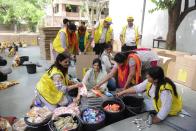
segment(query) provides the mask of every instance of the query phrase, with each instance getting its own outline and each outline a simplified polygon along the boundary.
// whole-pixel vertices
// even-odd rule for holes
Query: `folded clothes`
[[[66,113],[74,115],[79,115],[80,113],[79,106],[75,103],[71,103],[69,106],[65,107],[60,107],[55,109],[53,113],[52,119],[54,119],[59,116],[63,114],[67,114]]]

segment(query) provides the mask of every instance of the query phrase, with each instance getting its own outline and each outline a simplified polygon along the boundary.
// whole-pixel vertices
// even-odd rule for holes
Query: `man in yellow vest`
[[[65,50],[60,51],[57,49],[56,48],[55,43],[59,43],[60,44],[62,48],[66,49],[66,31],[69,21],[66,17],[64,20],[63,18],[63,26],[59,31],[54,41],[53,42],[53,55],[55,60],[56,58],[56,57],[61,51],[61,53],[65,51]]]
[[[101,55],[104,50],[106,44],[110,43],[113,44],[113,30],[111,26],[110,26],[112,23],[112,18],[110,17],[106,17],[103,22],[99,22],[95,25],[94,30],[94,38],[95,46],[93,50],[94,50],[96,54]]]
[[[139,38],[138,27],[137,27],[133,24],[134,18],[131,16],[127,17],[127,19],[128,25],[124,26],[122,29],[120,36],[120,40],[122,44],[121,52],[122,51],[128,51],[132,50],[137,49],[138,44],[139,42]]]
[[[70,53],[71,55],[75,55],[79,53],[78,41],[77,39],[76,30],[77,28],[75,24],[70,22],[67,27],[66,29],[61,29],[58,33],[56,37],[53,42],[53,47],[54,51],[58,54],[63,52],[66,51]],[[65,41],[63,41],[63,44],[61,44],[61,32],[64,32],[65,36],[66,37],[62,39],[64,40],[65,39]]]

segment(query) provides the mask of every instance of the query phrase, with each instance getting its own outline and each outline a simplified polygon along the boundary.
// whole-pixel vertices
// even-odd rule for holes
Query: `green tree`
[[[15,24],[17,27],[21,25],[19,24],[27,24],[31,31],[35,31],[36,27],[36,26],[44,14],[44,9],[43,11],[45,4],[49,1],[47,0],[0,0],[0,22],[6,24]]]
[[[179,26],[185,17],[188,13],[194,10],[196,10],[196,0],[194,6],[189,7],[189,0],[184,0],[184,7],[182,7],[182,0],[151,0],[156,6],[155,8],[151,10],[153,12],[158,10],[162,10],[167,9],[168,11],[168,31],[166,41],[167,45],[167,49],[174,50],[176,49],[176,32]]]

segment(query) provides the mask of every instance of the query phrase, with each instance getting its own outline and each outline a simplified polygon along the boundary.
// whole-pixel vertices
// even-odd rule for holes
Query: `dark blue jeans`
[[[116,81],[114,77],[110,78],[112,79],[109,79],[108,83],[107,87],[108,85],[108,90],[111,91],[115,91],[117,88],[118,87]]]

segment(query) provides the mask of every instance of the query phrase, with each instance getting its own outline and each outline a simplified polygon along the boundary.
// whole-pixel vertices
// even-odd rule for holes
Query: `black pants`
[[[93,52],[94,50],[96,55],[101,55],[103,52],[105,48],[106,43],[96,43],[94,49],[93,47]]]
[[[121,49],[122,52],[126,52],[137,49],[137,46],[126,46],[126,44],[122,46]]]

